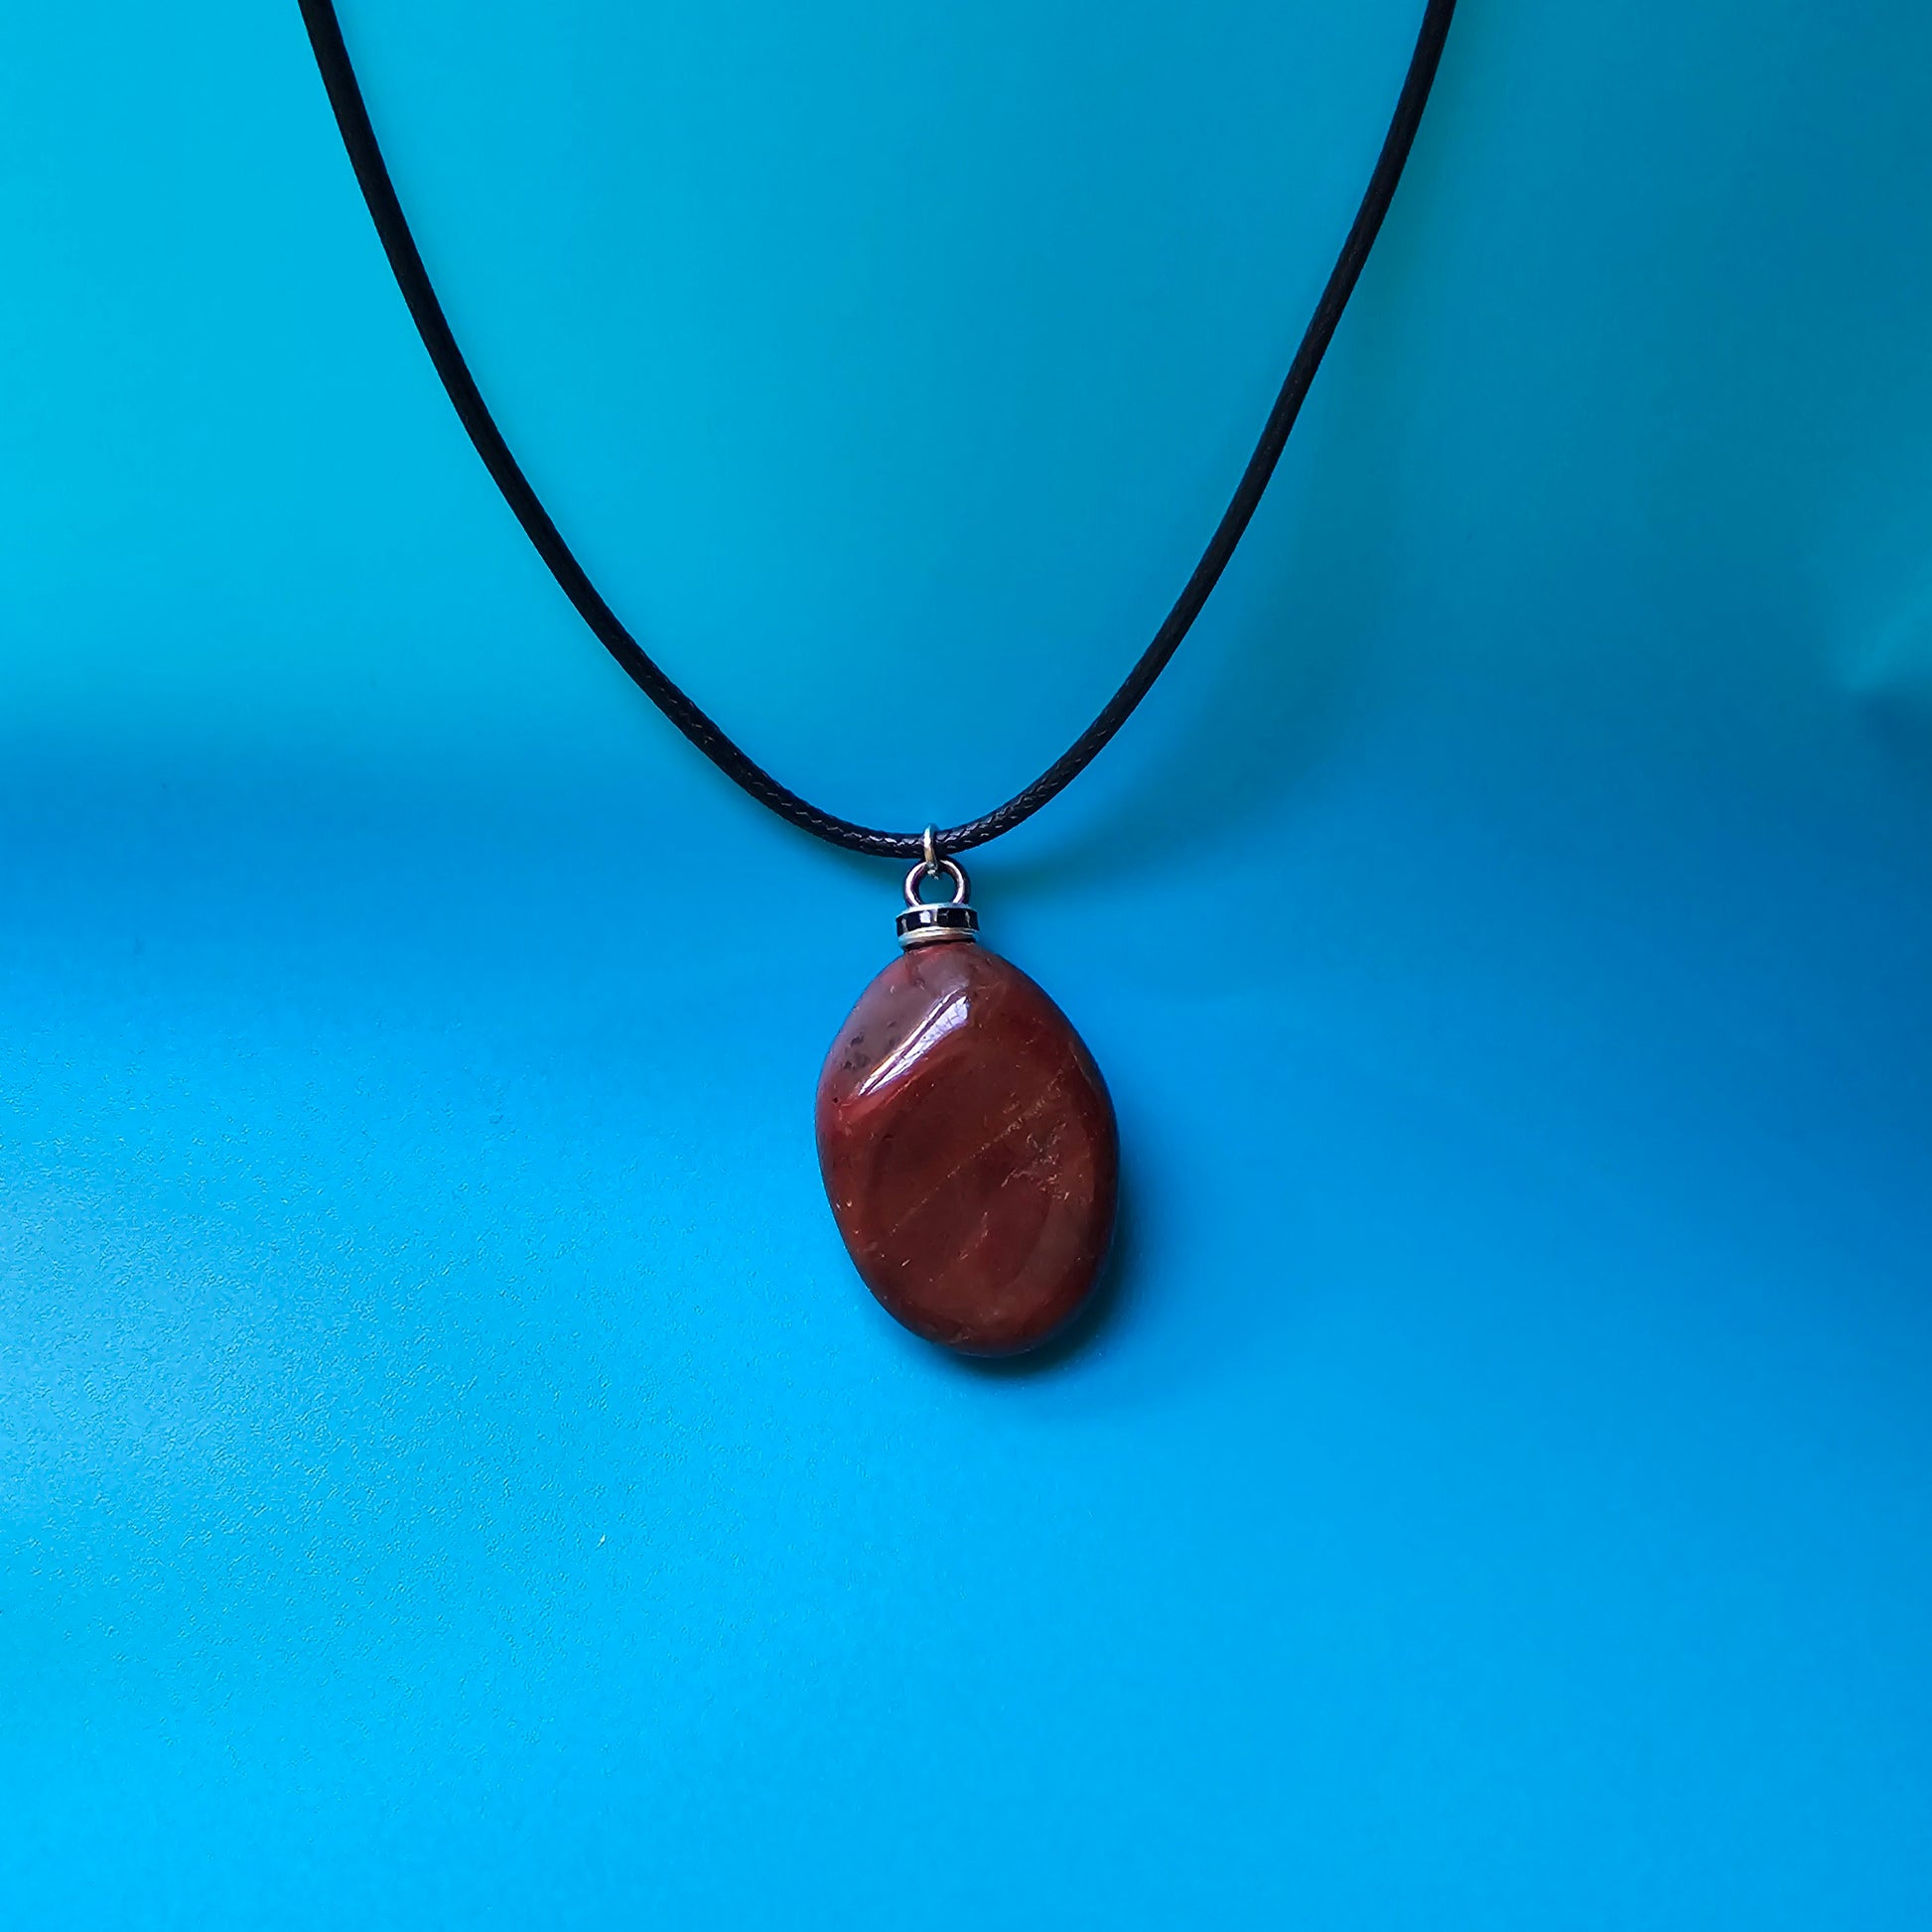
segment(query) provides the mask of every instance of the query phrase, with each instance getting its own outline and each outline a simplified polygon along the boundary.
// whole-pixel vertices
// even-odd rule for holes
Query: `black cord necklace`
[[[863,1279],[892,1313],[927,1338],[973,1352],[1002,1353],[1033,1346],[1062,1324],[1087,1297],[1112,1237],[1118,1159],[1113,1110],[1097,1068],[1065,1018],[1027,976],[976,944],[977,920],[957,855],[1014,829],[1059,793],[1118,733],[1170,661],[1212,592],[1256,510],[1390,206],[1428,102],[1455,0],[1429,0],[1387,134],[1356,214],[1251,458],[1198,563],[1152,641],[1096,718],[1045,771],[999,807],[951,829],[895,834],[826,813],[782,784],[740,748],[640,646],[591,581],[512,455],[469,368],[424,265],[377,142],[332,0],[298,0],[340,132],[400,291],[444,387],[482,460],[542,560],[598,639],[666,717],[735,783],[792,824],[848,851],[913,860],[897,924],[902,953],[864,994],[827,1059],[817,1098],[820,1162],[838,1225]],[[924,903],[922,883],[949,877],[952,902]]]

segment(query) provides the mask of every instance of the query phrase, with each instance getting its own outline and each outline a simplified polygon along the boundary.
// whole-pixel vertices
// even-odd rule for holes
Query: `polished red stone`
[[[928,1340],[974,1354],[1008,1354],[1037,1345],[1075,1313],[1093,1286],[1111,1239],[1117,1194],[1117,1135],[1111,1103],[1097,1066],[1067,1020],[1030,977],[973,941],[922,944],[904,952],[872,982],[836,1038],[820,1076],[816,1120],[821,1169],[836,1220],[859,1273],[883,1307]]]

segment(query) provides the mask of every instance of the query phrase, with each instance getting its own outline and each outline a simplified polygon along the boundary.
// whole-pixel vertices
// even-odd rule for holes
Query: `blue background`
[[[977,866],[989,934],[1060,997],[1110,1072],[1132,1190],[1113,1304],[1083,1344],[1030,1373],[962,1367],[896,1331],[851,1277],[817,1187],[808,1107],[820,1051],[890,943],[897,871],[822,851],[736,796],[627,688],[541,574],[457,430],[385,273],[288,4],[10,8],[0,36],[0,1920],[45,1927],[692,1926],[1921,1927],[1932,1921],[1932,12],[1899,0],[1464,6],[1411,177],[1261,518],[1171,680],[1079,788]],[[759,758],[837,810],[912,824],[983,810],[1055,755],[1155,625],[1229,488],[1358,194],[1408,52],[1417,0],[631,6],[609,0],[355,0],[345,21],[432,268],[512,440],[621,611]]]

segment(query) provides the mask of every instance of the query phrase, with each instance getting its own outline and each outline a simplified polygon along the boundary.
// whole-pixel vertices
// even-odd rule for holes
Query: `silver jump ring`
[[[969,881],[963,868],[952,859],[942,857],[932,861],[921,860],[913,865],[905,877],[903,892],[907,904],[914,906],[924,903],[919,895],[919,888],[926,878],[944,875],[951,879],[954,889],[951,904],[962,905],[968,902],[970,895]]]
[[[925,874],[929,876],[936,874],[939,868],[940,858],[936,848],[936,829],[929,824],[923,831],[923,854]]]

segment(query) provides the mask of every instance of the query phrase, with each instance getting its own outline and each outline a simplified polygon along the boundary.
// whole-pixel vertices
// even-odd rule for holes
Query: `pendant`
[[[816,1131],[821,1171],[834,1217],[860,1277],[887,1311],[923,1338],[971,1355],[1007,1355],[1034,1348],[1065,1324],[1088,1298],[1112,1240],[1118,1184],[1118,1138],[1112,1105],[1100,1072],[1072,1026],[1032,978],[980,945],[965,872],[955,861],[933,856],[908,873],[897,930],[902,953],[868,986],[832,1044],[817,1088]],[[941,874],[954,884],[952,902],[923,902],[918,888]]]

